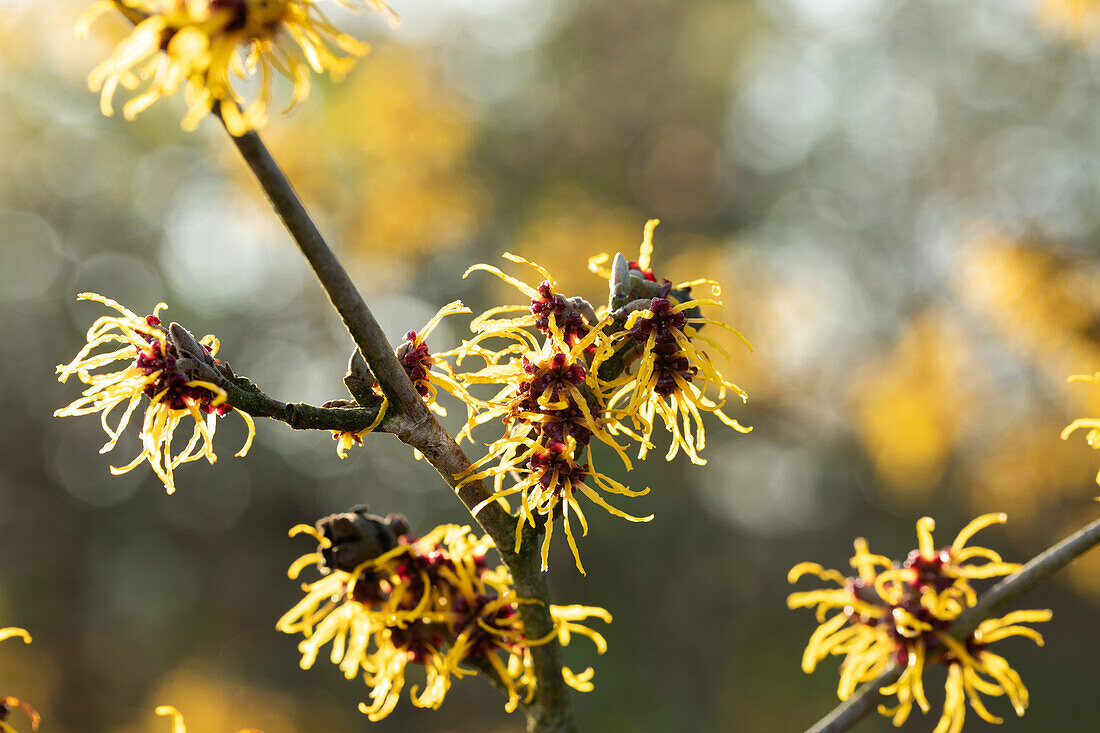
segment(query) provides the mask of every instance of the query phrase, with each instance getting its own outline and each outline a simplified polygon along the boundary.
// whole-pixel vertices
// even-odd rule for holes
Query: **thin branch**
[[[1033,558],[1015,573],[1005,578],[981,596],[976,604],[961,615],[952,625],[948,633],[954,638],[960,640],[969,636],[982,621],[999,613],[1024,594],[1066,566],[1075,559],[1100,543],[1100,518]],[[876,706],[881,688],[894,682],[901,673],[901,668],[893,668],[866,684],[815,724],[805,733],[838,733],[849,730]]]
[[[222,381],[218,384],[227,392],[226,403],[233,407],[254,417],[268,418],[282,422],[295,429],[327,430],[345,432],[360,432],[373,424],[378,416],[379,404],[363,407],[320,407],[304,403],[285,403],[267,396],[258,387],[245,377]]]
[[[440,426],[416,391],[374,317],[350,277],[317,228],[293,188],[256,132],[250,132],[240,136],[230,136],[329,297],[389,401],[388,430],[410,445],[420,450],[470,509],[492,495],[482,482],[470,482],[458,489],[456,477],[469,468],[470,462],[447,431]],[[481,511],[477,519],[503,550],[514,543],[514,521],[495,503]]]
[[[805,733],[838,733],[848,730],[874,709],[880,699],[879,689],[895,682],[902,672],[902,667],[894,667],[887,670],[874,680],[865,684],[845,701],[836,706],[832,711],[808,729]]]
[[[427,413],[420,397],[414,390],[379,325],[348,274],[319,231],[293,188],[256,133],[250,132],[238,137],[230,136],[253,172],[277,213],[310,265],[355,342],[365,358],[394,409],[411,418]]]
[[[409,445],[419,450],[470,510],[492,495],[482,481],[473,481],[458,487],[457,477],[470,469],[470,461],[451,436],[434,418],[411,383],[381,329],[351,279],[318,230],[295,191],[258,135],[251,131],[241,136],[230,136],[329,297],[389,401],[393,417],[387,419],[387,429]],[[518,594],[540,602],[520,605],[527,635],[534,639],[551,633],[554,624],[549,612],[547,582],[532,542],[525,542],[519,553],[514,553],[515,521],[498,503],[489,503],[475,518],[492,538],[514,578]],[[531,648],[538,686],[535,701],[527,710],[529,730],[563,732],[577,730],[563,676],[560,644],[551,643]]]

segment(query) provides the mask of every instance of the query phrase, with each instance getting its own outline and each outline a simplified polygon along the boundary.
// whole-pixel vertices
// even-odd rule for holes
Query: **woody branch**
[[[457,478],[471,467],[468,457],[429,411],[406,374],[382,330],[348,274],[315,225],[306,208],[258,135],[252,131],[240,136],[230,136],[322,286],[390,403],[384,430],[398,436],[403,442],[420,451],[470,511],[492,494],[482,481],[467,481],[460,486]],[[515,553],[515,522],[498,503],[489,503],[474,518],[492,538],[513,576],[518,593],[539,603],[521,604],[520,609],[527,634],[532,638],[544,637],[553,630],[546,576],[542,571],[535,542],[523,542],[520,551]],[[552,732],[577,730],[563,676],[560,646],[556,641],[531,648],[537,682],[535,700],[527,707],[528,730]]]

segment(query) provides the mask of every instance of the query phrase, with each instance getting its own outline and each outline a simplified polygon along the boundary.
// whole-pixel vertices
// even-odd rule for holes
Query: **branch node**
[[[374,390],[377,380],[362,354],[361,349],[356,348],[350,356],[346,373],[343,380],[348,391],[360,405],[366,408],[377,407],[381,405],[382,397]]]

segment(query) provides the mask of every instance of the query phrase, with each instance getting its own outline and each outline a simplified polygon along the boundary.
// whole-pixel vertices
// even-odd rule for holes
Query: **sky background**
[[[815,624],[809,611],[786,611],[786,570],[804,559],[845,570],[855,536],[899,560],[915,545],[915,520],[934,515],[944,545],[974,515],[1004,510],[1010,523],[983,531],[977,541],[1021,562],[1096,517],[1098,454],[1058,433],[1074,417],[1100,414],[1100,386],[1065,382],[1069,374],[1100,372],[1100,60],[1096,21],[1076,25],[1058,0],[641,0],[628,4],[606,0],[393,0],[403,23],[392,29],[378,13],[331,16],[374,47],[339,86],[317,79],[310,99],[289,116],[273,114],[264,136],[394,342],[457,297],[477,312],[517,296],[488,275],[460,279],[467,266],[513,251],[549,267],[565,292],[600,300],[607,286],[584,266],[596,252],[636,253],[645,219],[660,218],[653,267],[673,280],[709,277],[723,283],[721,317],[753,341],[753,354],[733,345],[724,373],[751,396],[733,415],[755,429],[747,436],[708,423],[707,467],[654,455],[628,478],[653,490],[622,508],[656,518],[640,526],[592,510],[581,578],[560,541],[550,561],[553,602],[606,606],[614,616],[603,658],[579,641],[566,654],[572,667],[595,666],[595,692],[573,697],[584,730],[801,731],[835,705],[835,662],[806,677],[798,663]],[[125,31],[122,21],[102,19],[89,40],[75,41],[72,27],[86,2],[0,1],[0,531],[0,626],[27,626],[36,642],[0,644],[0,691],[35,703],[48,733],[167,731],[151,709],[166,702],[182,709],[194,731],[514,731],[523,727],[489,686],[473,678],[454,685],[441,711],[417,711],[405,699],[387,720],[372,725],[355,708],[368,690],[324,662],[300,671],[295,639],[275,633],[274,623],[300,594],[284,570],[309,544],[285,538],[289,527],[363,502],[379,513],[403,512],[417,531],[469,518],[432,471],[384,434],[339,460],[332,439],[263,420],[248,458],[231,458],[244,428],[232,415],[218,429],[219,462],[181,467],[173,497],[147,469],[110,476],[137,448],[133,434],[108,456],[95,418],[52,419],[79,391],[54,380],[54,366],[72,359],[99,307],[74,301],[76,292],[98,291],[143,314],[163,299],[169,318],[222,339],[222,357],[278,399],[319,403],[339,397],[351,341],[216,121],[181,133],[182,99],[161,101],[133,122],[102,117],[84,79]],[[1100,552],[1028,595],[1018,607],[1054,609],[1043,650],[1017,638],[999,646],[1032,691],[1029,714],[1019,722],[1003,700],[991,703],[1007,731],[1086,730],[1100,719],[1094,683]],[[451,348],[468,332],[452,317],[431,336],[432,349]],[[905,730],[932,730],[936,717],[915,714]],[[941,674],[929,672],[934,706],[942,702]],[[860,730],[893,730],[885,719],[871,719]],[[990,729],[971,713],[966,730]]]

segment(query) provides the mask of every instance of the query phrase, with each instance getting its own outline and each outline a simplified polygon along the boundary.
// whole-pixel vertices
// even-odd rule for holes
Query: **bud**
[[[315,528],[328,542],[327,548],[323,542],[319,549],[323,559],[318,568],[324,573],[339,570],[350,573],[362,564],[388,552],[397,547],[399,538],[409,533],[409,526],[404,516],[399,514],[391,514],[383,517],[369,513],[367,505],[360,505],[347,512],[329,515],[315,522]]]

